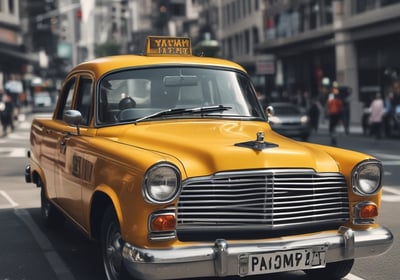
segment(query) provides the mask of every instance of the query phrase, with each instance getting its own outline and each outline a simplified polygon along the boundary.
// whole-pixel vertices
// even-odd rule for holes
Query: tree
[[[100,57],[113,55],[117,55],[121,53],[121,47],[119,44],[112,42],[106,42],[106,43],[99,45],[97,45],[95,49],[95,53],[96,57]]]

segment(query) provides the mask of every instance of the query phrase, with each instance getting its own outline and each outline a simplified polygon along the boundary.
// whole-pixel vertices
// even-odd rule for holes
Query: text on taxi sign
[[[149,37],[148,40],[147,54],[150,55],[191,55],[191,40],[188,38],[174,38],[168,37],[164,38],[160,37]]]

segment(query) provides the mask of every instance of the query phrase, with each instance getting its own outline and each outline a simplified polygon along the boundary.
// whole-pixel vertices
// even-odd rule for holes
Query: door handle
[[[64,133],[60,142],[60,152],[61,154],[65,154],[67,142],[71,137],[71,134],[69,133]]]

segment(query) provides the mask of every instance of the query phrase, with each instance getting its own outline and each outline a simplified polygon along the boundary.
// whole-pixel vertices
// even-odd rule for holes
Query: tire
[[[64,217],[56,207],[47,199],[43,185],[41,181],[39,180],[38,184],[41,188],[41,215],[43,219],[44,223],[47,227],[58,227],[60,226],[64,223],[65,219]]]
[[[352,260],[339,261],[339,262],[328,263],[325,268],[319,269],[307,270],[303,271],[312,278],[311,279],[320,280],[318,279],[333,280],[337,280],[341,279],[347,275],[351,270],[354,263],[354,259],[350,259]]]
[[[132,279],[129,275],[123,263],[122,251],[123,247],[123,242],[120,230],[120,226],[116,215],[113,207],[109,206],[106,210],[102,220],[101,231],[101,247],[104,269],[108,280],[125,280]]]

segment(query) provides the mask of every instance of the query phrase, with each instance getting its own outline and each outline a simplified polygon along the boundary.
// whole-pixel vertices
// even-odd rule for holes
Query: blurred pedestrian
[[[7,135],[7,131],[9,126],[11,129],[11,131],[14,131],[13,115],[14,111],[14,104],[10,95],[5,92],[0,92],[0,115],[3,132],[3,137]]]
[[[311,102],[311,103],[310,107],[308,111],[308,115],[310,119],[310,124],[312,129],[316,132],[318,131],[319,126],[320,110],[321,106],[318,99],[317,98],[313,98]]]
[[[380,93],[377,93],[375,97],[370,106],[370,113],[369,122],[371,129],[371,134],[375,136],[376,139],[381,139],[382,129],[382,124],[383,116],[385,111],[384,102]]]
[[[338,88],[334,86],[332,89],[331,93],[329,95],[327,103],[327,107],[329,120],[329,131],[331,139],[331,145],[333,146],[337,146],[337,143],[336,128],[342,118],[343,107],[343,103],[339,96],[339,92]]]
[[[400,81],[397,80],[392,83],[391,89],[388,93],[385,102],[386,113],[382,122],[384,123],[385,133],[386,135],[391,136],[393,132],[394,129],[396,129],[396,119],[395,117],[397,108],[400,107]]]

